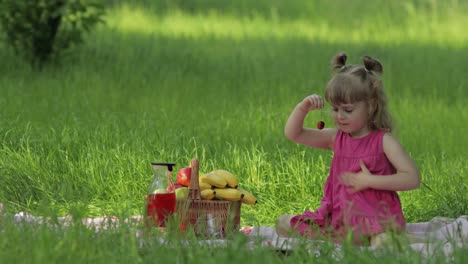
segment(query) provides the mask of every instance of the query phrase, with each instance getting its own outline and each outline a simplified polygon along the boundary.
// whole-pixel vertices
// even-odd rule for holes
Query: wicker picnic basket
[[[202,200],[200,195],[199,182],[199,160],[195,158],[190,161],[191,175],[188,197],[177,201],[176,210],[180,217],[180,226],[185,229],[189,228],[194,230],[196,235],[205,236],[217,235],[224,238],[228,232],[239,230],[240,221],[241,203],[240,201],[213,200]]]

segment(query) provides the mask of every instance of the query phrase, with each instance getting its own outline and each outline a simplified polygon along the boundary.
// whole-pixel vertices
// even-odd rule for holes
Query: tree
[[[104,6],[93,0],[29,0],[25,1],[11,0],[0,0],[0,20],[1,26],[7,45],[12,47],[17,55],[22,56],[34,66],[42,67],[46,63],[54,58],[58,58],[61,53],[71,47],[82,43],[84,34],[89,32],[99,23],[103,22],[102,17],[104,14]]]

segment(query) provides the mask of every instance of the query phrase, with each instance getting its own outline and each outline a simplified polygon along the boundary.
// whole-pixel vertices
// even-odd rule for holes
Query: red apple
[[[180,188],[180,187],[184,187],[183,185],[178,182],[174,182],[173,184],[174,186],[174,190]],[[166,189],[167,192],[172,192],[173,190],[171,185],[169,185]]]
[[[185,167],[180,169],[179,168],[177,175],[177,182],[186,187],[187,187],[190,185],[191,173],[191,167]]]

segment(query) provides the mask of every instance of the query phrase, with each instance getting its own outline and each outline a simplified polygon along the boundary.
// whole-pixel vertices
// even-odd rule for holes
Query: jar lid
[[[173,171],[173,167],[175,166],[175,163],[171,163],[159,162],[152,162],[151,164],[154,166],[166,166],[168,167],[168,171]]]

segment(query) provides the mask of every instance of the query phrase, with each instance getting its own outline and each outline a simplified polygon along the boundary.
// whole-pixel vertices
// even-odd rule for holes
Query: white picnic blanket
[[[461,248],[468,247],[468,216],[464,215],[457,218],[435,217],[429,222],[407,223],[407,232],[410,237],[410,247],[424,256],[431,256],[436,252],[442,252],[445,256],[450,257],[456,247]],[[283,250],[293,250],[295,245],[301,242],[296,238],[285,238],[278,235],[273,227],[244,227],[240,229],[245,232],[250,236],[263,238],[263,244]],[[335,247],[338,256],[342,248],[338,243]],[[321,241],[311,241],[312,244],[317,244]],[[317,255],[320,251],[314,251],[313,253]],[[368,249],[377,249],[371,247]]]
[[[411,248],[428,257],[434,254],[435,251],[442,252],[449,258],[456,247],[461,248],[468,247],[468,215],[464,215],[457,218],[435,217],[430,221],[426,222],[410,223],[407,224],[407,233],[412,237]],[[288,238],[277,235],[274,227],[266,226],[245,226],[240,228],[240,231],[247,235],[251,240],[251,246],[258,245],[259,239],[261,245],[270,247],[284,251],[294,250],[295,246],[301,242],[296,238]],[[103,217],[87,218],[81,219],[81,223],[87,227],[97,231],[102,231],[120,225],[120,218],[104,216]],[[35,216],[24,212],[20,212],[13,215],[14,222],[19,223],[51,223],[51,217]],[[70,216],[53,218],[53,223],[65,226],[72,224],[73,220]],[[140,215],[126,218],[122,221],[126,224],[140,224],[143,219]],[[226,245],[227,241],[218,238],[218,239],[207,240],[201,241],[206,244],[221,246]],[[337,243],[335,247],[338,258],[342,247]],[[309,242],[315,246],[317,245],[326,241],[311,241]],[[3,206],[0,202],[0,217],[2,217]],[[142,237],[142,232],[137,230],[136,237]],[[312,250],[311,254],[320,255],[319,251]]]

